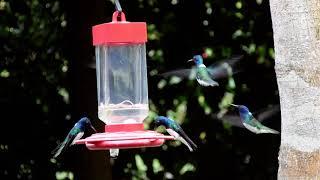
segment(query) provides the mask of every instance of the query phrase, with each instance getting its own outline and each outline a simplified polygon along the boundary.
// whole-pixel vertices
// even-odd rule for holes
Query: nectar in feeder
[[[165,139],[173,139],[173,137],[160,134],[153,131],[145,131],[143,128],[143,120],[147,117],[149,109],[148,104],[147,65],[146,67],[146,51],[145,44],[147,40],[147,30],[145,22],[127,22],[123,12],[114,11],[112,22],[94,26],[92,30],[93,34],[93,44],[95,47],[96,57],[96,61],[98,100],[98,117],[106,124],[105,133],[101,133],[95,134],[83,140],[78,141],[78,143],[85,143],[88,148],[93,150],[104,149],[110,149],[111,156],[116,156],[119,148],[127,148],[150,147],[162,145]]]

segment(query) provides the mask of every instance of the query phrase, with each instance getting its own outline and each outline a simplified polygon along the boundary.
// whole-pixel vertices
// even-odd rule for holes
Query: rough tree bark
[[[320,0],[270,0],[270,5],[273,24],[275,53],[275,66],[280,96],[282,122],[281,141],[281,145],[279,155],[279,166],[278,179],[320,179]]]

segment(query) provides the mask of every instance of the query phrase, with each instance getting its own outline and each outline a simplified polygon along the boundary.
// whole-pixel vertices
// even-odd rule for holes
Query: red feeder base
[[[173,140],[174,137],[161,134],[154,131],[144,130],[143,124],[117,124],[113,125],[105,125],[105,133],[98,133],[94,134],[87,138],[76,141],[76,144],[86,144],[87,148],[91,150],[119,149],[137,148],[146,147],[155,147],[160,146],[167,140]]]

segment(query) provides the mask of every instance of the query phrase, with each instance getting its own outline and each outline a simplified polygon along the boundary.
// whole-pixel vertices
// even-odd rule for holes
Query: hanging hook
[[[117,12],[118,10],[118,14],[117,19],[119,22],[121,19],[122,12],[122,8],[120,3],[119,0],[114,0],[115,8]]]

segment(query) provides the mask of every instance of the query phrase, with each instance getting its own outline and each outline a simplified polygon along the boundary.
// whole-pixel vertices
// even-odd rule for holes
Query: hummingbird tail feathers
[[[54,154],[53,158],[57,158],[61,153],[65,151],[65,149],[72,143],[71,140],[73,139],[68,136],[65,140],[54,149],[51,153]]]
[[[261,133],[268,133],[275,134],[279,134],[279,132],[273,129],[267,127],[263,127],[261,130]]]
[[[195,151],[194,150],[191,146],[185,139],[180,136],[176,138],[178,140],[188,147],[189,151],[191,152]]]
[[[180,141],[185,145],[186,145],[191,152],[195,150],[197,147],[190,139],[183,131],[182,129],[178,131],[177,132],[172,129],[168,129],[170,128],[166,129],[168,133],[176,139]]]
[[[56,147],[51,153],[52,155],[53,153],[53,157],[54,159],[58,157],[61,153],[66,145],[67,141],[64,141]]]
[[[181,128],[178,132],[182,137],[182,138],[186,139],[185,140],[189,145],[190,146],[191,146],[193,150],[196,150],[198,148],[196,144],[192,141],[182,129]]]

